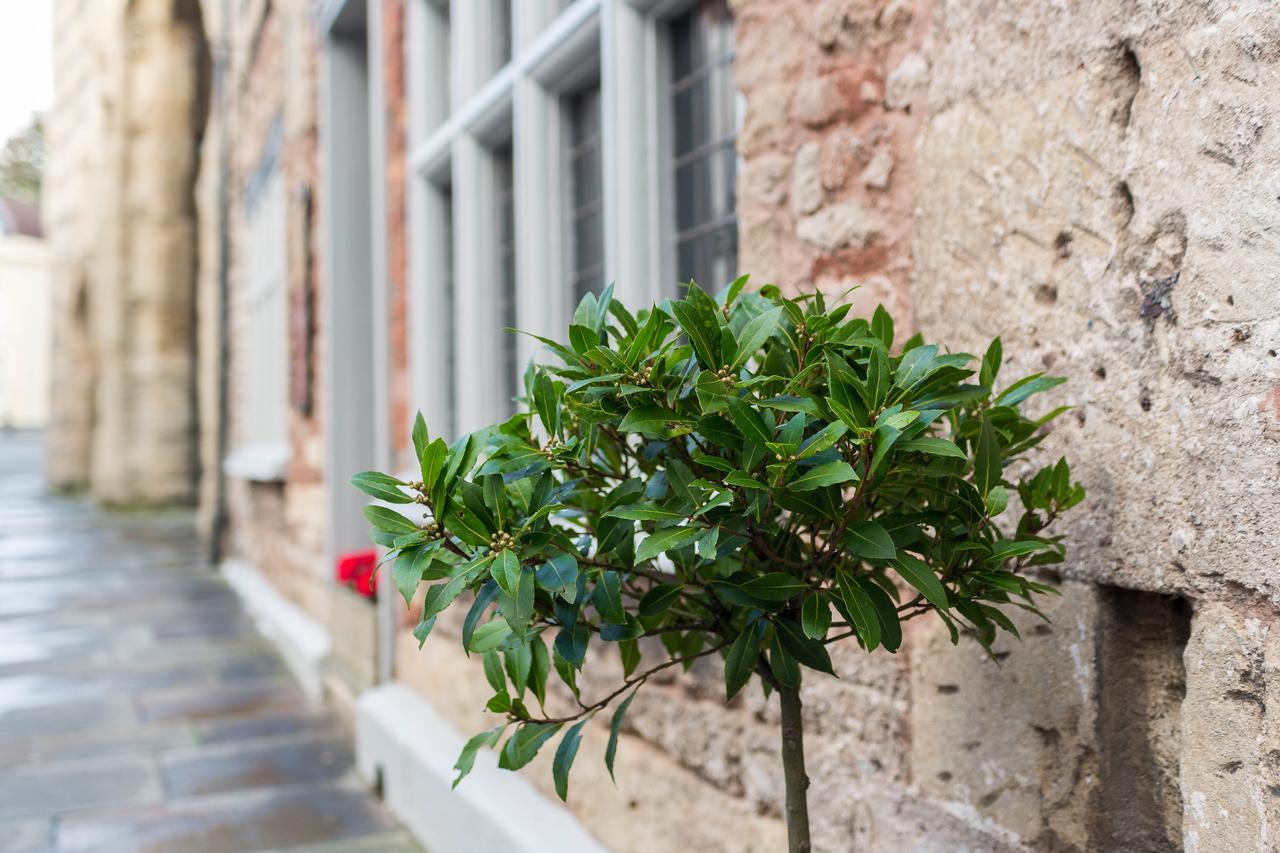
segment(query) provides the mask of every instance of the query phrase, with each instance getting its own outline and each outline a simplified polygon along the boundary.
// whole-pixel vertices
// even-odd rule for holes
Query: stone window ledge
[[[291,447],[286,443],[249,445],[235,449],[223,460],[223,471],[226,475],[259,482],[280,482],[284,481],[292,451]]]

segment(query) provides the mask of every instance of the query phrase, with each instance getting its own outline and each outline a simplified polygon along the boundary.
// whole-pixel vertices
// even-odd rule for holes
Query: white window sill
[[[285,443],[279,444],[262,444],[245,446],[232,451],[223,461],[223,471],[226,475],[259,482],[278,482],[284,480],[292,453],[291,447]]]

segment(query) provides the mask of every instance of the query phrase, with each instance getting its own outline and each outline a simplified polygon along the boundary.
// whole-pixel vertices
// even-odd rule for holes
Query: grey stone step
[[[361,788],[332,784],[193,798],[158,806],[106,811],[64,817],[57,826],[55,838],[57,851],[127,850],[142,853],[214,853],[262,851],[382,835],[396,828],[393,818]]]
[[[236,742],[170,751],[160,758],[160,770],[166,793],[174,798],[230,791],[238,791],[335,780],[347,775],[353,767],[353,749],[345,732],[323,735],[310,734],[290,737],[276,737],[264,742]]]
[[[0,775],[0,820],[35,817],[64,812],[105,806],[157,802],[162,798],[162,789],[156,768],[151,758],[125,756],[81,762],[66,762],[50,765],[13,768]]]

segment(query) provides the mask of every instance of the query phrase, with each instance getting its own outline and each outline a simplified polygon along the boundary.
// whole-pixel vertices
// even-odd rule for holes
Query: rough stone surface
[[[817,143],[808,143],[800,148],[796,154],[792,166],[791,198],[793,209],[798,216],[812,213],[823,204],[824,194],[820,171],[820,149]]]
[[[56,3],[58,89],[49,120],[51,158],[45,203],[54,259],[54,387],[49,464],[54,484],[61,488],[89,487],[99,500],[124,505],[195,500],[194,320],[196,261],[194,186],[209,89],[206,42],[197,5],[109,0],[87,10],[73,1]],[[98,43],[119,45],[113,50],[97,50]]]

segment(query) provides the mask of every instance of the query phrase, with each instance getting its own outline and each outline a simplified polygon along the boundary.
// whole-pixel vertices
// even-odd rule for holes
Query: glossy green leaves
[[[521,395],[526,407],[505,420],[446,443],[418,416],[405,473],[356,473],[351,482],[374,501],[363,511],[405,604],[423,601],[414,636],[442,643],[435,619],[452,605],[465,608],[461,641],[493,689],[485,707],[506,723],[469,741],[457,766],[461,779],[482,747],[497,748],[500,767],[524,767],[543,747],[556,750],[551,764],[556,793],[563,799],[590,720],[610,714],[604,761],[612,774],[625,716],[639,689],[657,672],[714,658],[723,663],[726,700],[739,696],[757,676],[768,689],[834,673],[828,646],[844,640],[876,653],[900,649],[903,621],[925,614],[986,644],[1015,626],[1004,611],[1015,604],[1035,613],[1034,598],[1048,589],[1033,574],[1066,554],[1048,526],[1084,498],[1064,459],[1030,472],[1025,462],[1061,408],[1031,419],[1019,405],[1061,381],[1040,375],[1003,383],[1004,345],[995,340],[980,360],[914,335],[902,341],[883,307],[866,319],[816,293],[787,298],[773,285],[752,291],[742,278],[717,295],[691,282],[684,297],[634,313],[605,292],[585,295],[560,341],[538,337],[549,353],[525,372]],[[602,656],[612,656],[623,680],[610,686],[578,676]],[[543,707],[556,682],[579,701],[553,717]]]

